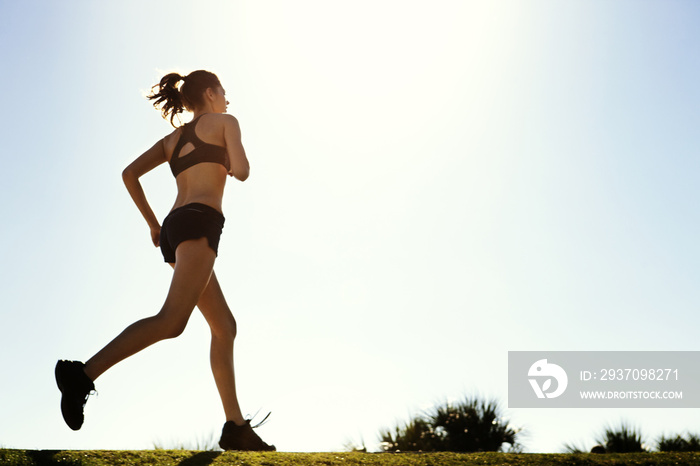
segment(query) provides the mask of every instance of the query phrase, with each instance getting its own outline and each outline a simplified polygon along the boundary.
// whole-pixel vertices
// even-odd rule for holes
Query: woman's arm
[[[249,175],[250,167],[241,140],[241,133],[239,124],[236,118],[231,115],[225,115],[224,126],[224,135],[227,152],[229,157],[230,167],[229,175],[234,177],[241,181],[245,181]]]
[[[152,240],[155,246],[159,247],[160,225],[147,200],[139,179],[143,175],[166,161],[166,159],[163,140],[159,140],[156,144],[140,156],[124,169],[122,176],[123,180],[128,191],[139,210],[147,222],[151,231]]]

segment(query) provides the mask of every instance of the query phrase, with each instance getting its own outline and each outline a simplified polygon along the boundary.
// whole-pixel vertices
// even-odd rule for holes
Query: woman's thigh
[[[170,289],[161,313],[176,317],[183,316],[187,319],[199,300],[211,277],[216,256],[209,246],[206,238],[200,238],[195,240],[188,240],[179,244],[176,251],[176,259]]]
[[[233,334],[235,337],[236,329],[236,322],[227,304],[222,290],[216,276],[215,272],[212,271],[210,279],[199,299],[197,306],[208,323],[211,329],[213,334],[229,335]]]

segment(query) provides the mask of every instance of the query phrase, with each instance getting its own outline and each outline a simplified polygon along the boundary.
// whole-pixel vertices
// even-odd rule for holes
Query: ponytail
[[[172,126],[177,127],[172,120],[181,113],[186,109],[192,111],[196,107],[203,104],[203,94],[207,88],[213,88],[221,86],[219,79],[214,73],[202,70],[197,70],[184,77],[177,73],[171,73],[164,76],[157,85],[153,86],[151,94],[146,97],[153,102],[153,106],[160,110],[164,120],[169,118]],[[178,88],[177,84],[183,80],[183,84]]]
[[[163,118],[167,120],[169,114],[171,125],[175,127],[174,120],[175,116],[184,111],[184,105],[177,83],[185,79],[179,73],[169,73],[161,79],[159,84],[153,86],[151,94],[147,98],[154,101],[153,105],[156,109],[160,109]],[[154,90],[158,88],[157,92]]]

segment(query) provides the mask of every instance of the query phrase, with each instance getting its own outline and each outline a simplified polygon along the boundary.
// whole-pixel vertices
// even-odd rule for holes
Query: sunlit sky
[[[57,359],[87,359],[132,322],[159,311],[172,273],[151,243],[147,226],[122,185],[121,169],[172,129],[143,96],[166,72],[208,69],[219,75],[240,125],[252,172],[245,184],[231,180],[224,198],[226,224],[215,269],[239,326],[234,356],[243,413],[273,413],[258,433],[281,451],[333,451],[351,441],[378,450],[378,433],[435,404],[476,393],[499,400],[506,418],[526,432],[525,452],[558,452],[569,442],[589,447],[604,425],[626,420],[640,428],[651,444],[662,433],[700,432],[697,409],[507,409],[507,352],[519,350],[698,350],[700,287],[699,202],[700,4],[692,1],[252,1],[0,1],[2,184],[0,355],[0,447],[43,449],[141,449],[217,436],[225,419],[208,363],[209,333],[204,319],[195,312],[183,337],[158,344],[116,366],[97,381],[98,396],[89,398],[83,430],[73,433],[62,421],[53,370]],[[142,179],[152,206],[161,220],[174,202],[175,188],[169,168],[162,166]]]

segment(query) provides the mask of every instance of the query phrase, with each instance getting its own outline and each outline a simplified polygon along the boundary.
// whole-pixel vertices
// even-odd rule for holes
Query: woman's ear
[[[205,94],[208,100],[213,101],[215,100],[216,96],[215,90],[211,88],[207,88],[205,91]]]

